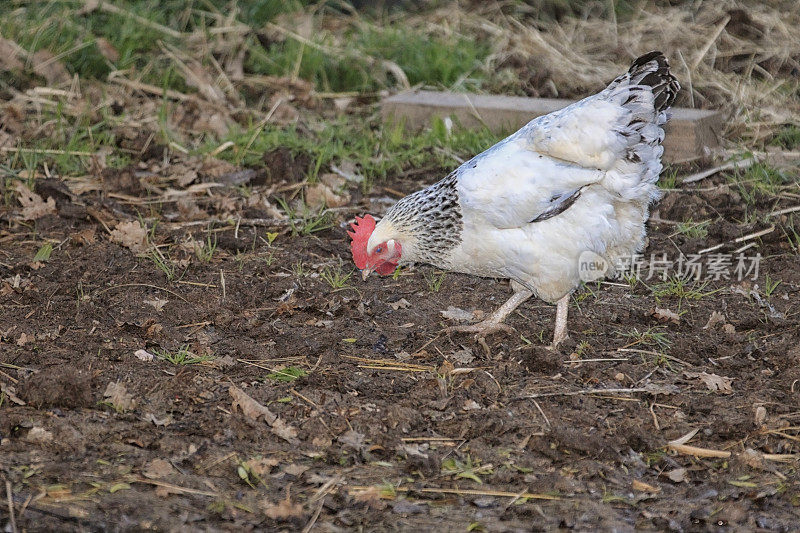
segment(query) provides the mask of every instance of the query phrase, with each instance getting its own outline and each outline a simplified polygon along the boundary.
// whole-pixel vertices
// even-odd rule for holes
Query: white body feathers
[[[656,184],[661,168],[663,125],[668,118],[666,111],[679,87],[661,54],[650,53],[636,61],[630,71],[616,79],[603,91],[549,115],[535,119],[511,136],[462,165],[448,178],[399,202],[378,225],[369,241],[371,245],[396,237],[403,246],[403,261],[425,261],[451,270],[483,276],[510,278],[550,303],[558,300],[579,286],[579,256],[586,251],[595,252],[613,265],[618,259],[643,249],[649,204],[660,195]],[[458,201],[460,238],[437,253],[430,253],[432,240],[424,224],[408,224],[418,213],[453,218],[419,204],[438,201],[444,188],[456,187]]]

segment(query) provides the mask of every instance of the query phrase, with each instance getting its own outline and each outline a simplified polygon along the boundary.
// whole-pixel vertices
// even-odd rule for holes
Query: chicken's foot
[[[480,338],[493,333],[502,332],[510,333],[515,330],[510,326],[503,323],[507,316],[513,312],[518,306],[531,297],[533,293],[525,289],[516,292],[500,307],[489,317],[481,322],[474,324],[459,326],[452,326],[445,329],[444,332],[449,333],[453,332],[476,333]]]
[[[568,294],[558,300],[556,307],[556,316],[553,341],[549,348],[556,349],[560,343],[568,338],[567,324],[568,310],[570,295]]]

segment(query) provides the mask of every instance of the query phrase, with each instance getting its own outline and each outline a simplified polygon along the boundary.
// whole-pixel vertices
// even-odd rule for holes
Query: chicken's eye
[[[378,246],[376,250],[376,254],[377,253],[379,254],[383,252],[383,248],[382,246]]]

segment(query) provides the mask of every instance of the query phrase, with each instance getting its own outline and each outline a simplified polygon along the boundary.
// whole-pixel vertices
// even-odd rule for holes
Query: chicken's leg
[[[568,337],[567,326],[568,308],[570,295],[568,294],[559,299],[557,303],[555,324],[553,341],[551,345],[553,349],[557,348],[558,344],[565,340]]]
[[[509,333],[513,331],[513,328],[503,323],[506,317],[510,314],[521,304],[534,294],[530,291],[524,288],[517,291],[500,307],[488,318],[479,323],[469,325],[448,327],[443,331],[448,332],[460,332],[475,333],[481,336],[502,331]]]

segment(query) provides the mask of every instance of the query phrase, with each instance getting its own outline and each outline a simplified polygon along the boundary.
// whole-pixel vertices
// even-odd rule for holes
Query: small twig
[[[549,429],[553,428],[552,427],[550,422],[548,418],[538,403],[534,398],[533,402],[536,407],[544,419]]]
[[[800,205],[796,206],[795,206],[783,209],[769,213],[767,216],[771,217],[773,216],[777,216],[794,212],[800,211]]]
[[[719,37],[731,18],[728,14],[717,26],[712,36],[708,40],[693,61],[691,67],[690,72],[694,72],[711,47]]]
[[[149,484],[161,487],[181,493],[212,497],[216,498],[220,496],[218,493],[205,491],[184,487],[160,481],[143,478],[135,478],[130,481],[135,482]]]
[[[12,487],[10,481],[6,480],[5,483],[10,520],[11,531],[14,533],[18,533],[15,516],[15,512],[13,502],[12,491]]]
[[[313,515],[302,531],[302,533],[309,533],[316,522],[320,514],[325,502],[324,496],[320,501]]]
[[[717,166],[707,170],[695,173],[685,177],[681,182],[681,184],[693,183],[699,181],[722,171],[736,169],[745,169],[756,163],[756,158],[749,158],[738,161],[731,161],[722,165]]]
[[[522,493],[488,490],[454,489],[430,487],[420,488],[398,487],[394,489],[399,492],[415,492],[424,493],[447,494],[502,497],[515,498],[540,499],[544,500],[561,501],[561,497],[548,494],[534,493],[524,492]],[[354,486],[349,490],[358,491],[368,490],[372,487],[364,486]]]
[[[671,389],[654,386],[647,386],[649,387],[627,388],[590,389],[575,391],[562,391],[546,393],[535,393],[530,395],[522,396],[521,399],[529,399],[545,397],[562,396],[572,396],[592,394],[628,394],[637,393],[670,394],[675,393]]]
[[[180,295],[168,289],[154,285],[150,284],[138,283],[130,283],[126,284],[115,285],[102,290],[96,292],[93,296],[99,296],[99,295],[114,289],[138,286],[143,287],[147,287],[156,289],[164,291],[182,300],[187,303],[191,303],[189,301]]]

